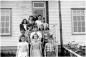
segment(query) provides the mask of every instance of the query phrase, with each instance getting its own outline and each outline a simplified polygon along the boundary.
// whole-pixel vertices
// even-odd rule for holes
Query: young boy
[[[48,57],[55,57],[56,55],[56,50],[55,52],[56,47],[54,43],[52,38],[49,38],[48,41],[48,43],[46,43],[45,48],[45,56]]]

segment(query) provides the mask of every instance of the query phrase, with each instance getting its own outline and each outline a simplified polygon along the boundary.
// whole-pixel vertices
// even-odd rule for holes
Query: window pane
[[[78,25],[78,23],[76,22],[74,22],[74,27],[77,27]]]
[[[82,32],[85,32],[85,27],[82,27]]]
[[[6,28],[9,28],[9,22],[6,22]]]
[[[5,30],[6,32],[4,33],[9,33],[9,28],[5,28]]]
[[[81,27],[81,23],[83,22],[78,22],[78,27]]]
[[[5,33],[5,29],[3,27],[1,30],[1,33]]]
[[[5,16],[1,16],[1,21],[5,21]]]
[[[82,32],[81,29],[83,28],[79,27],[78,28],[78,32]]]
[[[84,16],[82,16],[80,17],[82,21],[86,21],[85,20]]]
[[[77,21],[80,21],[80,16],[77,16]]]
[[[73,16],[76,16],[76,10],[73,10]]]
[[[77,20],[76,16],[73,16],[73,21],[77,21]]]
[[[78,27],[74,27],[74,32],[77,32],[78,29],[76,28]]]
[[[77,14],[76,12],[77,16],[80,16],[80,10],[77,10]]]
[[[82,22],[82,27],[85,27],[85,22]]]
[[[6,16],[6,21],[9,21],[9,16]]]
[[[35,1],[34,6],[35,7],[44,7],[44,3],[37,2],[37,4]]]
[[[81,16],[85,15],[84,14],[84,10],[81,10],[80,13]]]
[[[5,26],[5,22],[1,22],[1,27],[4,28]]]

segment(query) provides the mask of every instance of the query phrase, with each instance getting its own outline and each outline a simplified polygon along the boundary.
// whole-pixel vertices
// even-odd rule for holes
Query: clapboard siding
[[[4,46],[16,46],[18,42],[19,36],[20,34],[19,25],[24,18],[28,18],[31,14],[32,16],[32,6],[31,1],[25,1],[27,2],[21,1],[1,1],[1,8],[12,8],[12,35],[10,36],[5,36],[1,37],[1,45]]]
[[[60,40],[59,27],[59,16],[58,5],[58,1],[49,1],[49,24],[57,24],[56,27],[56,33],[55,31],[56,35],[56,40],[58,43],[59,44],[60,44]]]
[[[85,8],[85,2],[83,1],[61,1],[61,5],[62,13],[62,20],[63,34],[63,40],[64,44],[68,43],[69,41],[72,42],[70,41],[75,41],[79,43],[80,45],[84,45],[85,43],[86,38],[86,34],[84,35],[73,35],[72,32],[72,20],[71,16],[72,18],[71,12],[71,8]],[[85,19],[85,21],[86,21],[86,20]]]

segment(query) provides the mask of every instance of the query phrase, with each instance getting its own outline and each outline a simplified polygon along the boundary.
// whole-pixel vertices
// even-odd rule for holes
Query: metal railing
[[[64,47],[65,56],[74,57],[83,57],[73,51],[69,49],[66,47]]]

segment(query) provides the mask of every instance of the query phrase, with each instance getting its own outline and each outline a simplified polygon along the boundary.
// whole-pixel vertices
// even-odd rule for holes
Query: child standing
[[[25,40],[25,35],[22,35],[19,40],[18,47],[17,48],[17,52],[16,57],[28,57],[28,44]]]
[[[49,38],[48,41],[48,43],[46,43],[45,48],[45,56],[48,57],[55,57],[56,55],[56,50],[55,52],[56,47],[54,43],[52,38]]]

